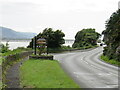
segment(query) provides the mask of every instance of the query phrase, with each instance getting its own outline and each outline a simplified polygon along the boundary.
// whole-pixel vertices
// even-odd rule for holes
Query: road
[[[99,47],[92,50],[82,51],[76,51],[67,53],[57,54],[55,55],[55,59],[59,61],[61,65],[65,72],[72,77],[74,81],[79,84],[81,88],[118,88],[118,67],[108,64],[100,60],[99,57],[102,53],[103,49],[102,47]]]

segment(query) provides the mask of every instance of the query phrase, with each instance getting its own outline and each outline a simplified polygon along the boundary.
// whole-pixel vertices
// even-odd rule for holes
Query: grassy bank
[[[22,87],[31,88],[79,88],[79,86],[70,78],[66,75],[60,67],[57,61],[47,60],[28,60],[21,66],[20,71],[21,81],[21,85]]]
[[[2,63],[2,53],[0,53],[0,66]]]
[[[118,66],[120,66],[120,62],[116,60],[112,59],[110,59],[106,56],[102,55],[101,56],[100,58],[104,61],[111,64]]]
[[[72,50],[75,49],[69,46],[62,46],[58,48],[48,48],[49,53],[60,53],[66,51]]]
[[[71,51],[80,50],[88,49],[98,47],[97,45],[93,46],[90,45],[90,46],[79,47],[75,48],[68,46],[63,46],[59,48],[50,48],[48,49],[49,53],[59,53],[67,51]]]
[[[2,53],[2,56],[6,56],[11,55],[18,53],[22,53],[20,52],[26,51],[33,50],[29,48],[19,47],[16,49],[10,50],[4,53]]]

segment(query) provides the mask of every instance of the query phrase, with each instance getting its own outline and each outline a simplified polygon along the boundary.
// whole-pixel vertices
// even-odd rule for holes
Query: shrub
[[[0,44],[0,47],[1,51],[0,49],[1,53],[4,53],[10,51],[9,48],[9,44],[7,42],[6,45]]]

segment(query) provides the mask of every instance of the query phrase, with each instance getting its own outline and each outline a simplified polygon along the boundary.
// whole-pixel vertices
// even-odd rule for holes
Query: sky
[[[62,30],[65,34],[66,35],[65,38],[68,39],[74,39],[75,36],[77,32],[85,28],[95,28],[97,32],[101,33],[104,29],[105,31],[105,24],[106,20],[108,20],[114,11],[118,10],[118,4],[119,0],[0,0],[0,26],[2,26],[10,28],[16,31],[25,32],[33,32],[37,33],[41,32],[46,28],[52,28],[55,30],[60,29],[58,30]]]

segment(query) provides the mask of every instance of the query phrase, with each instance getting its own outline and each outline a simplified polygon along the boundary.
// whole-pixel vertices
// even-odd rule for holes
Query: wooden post
[[[47,47],[47,55],[49,51],[48,48],[48,34],[47,36],[47,40],[46,38],[47,45],[46,43]]]
[[[32,40],[32,48],[34,51],[34,37]]]
[[[47,55],[49,51],[48,50],[48,44],[47,47]]]
[[[36,45],[37,37],[35,35],[34,45],[34,49],[35,49],[34,53],[36,56]]]

